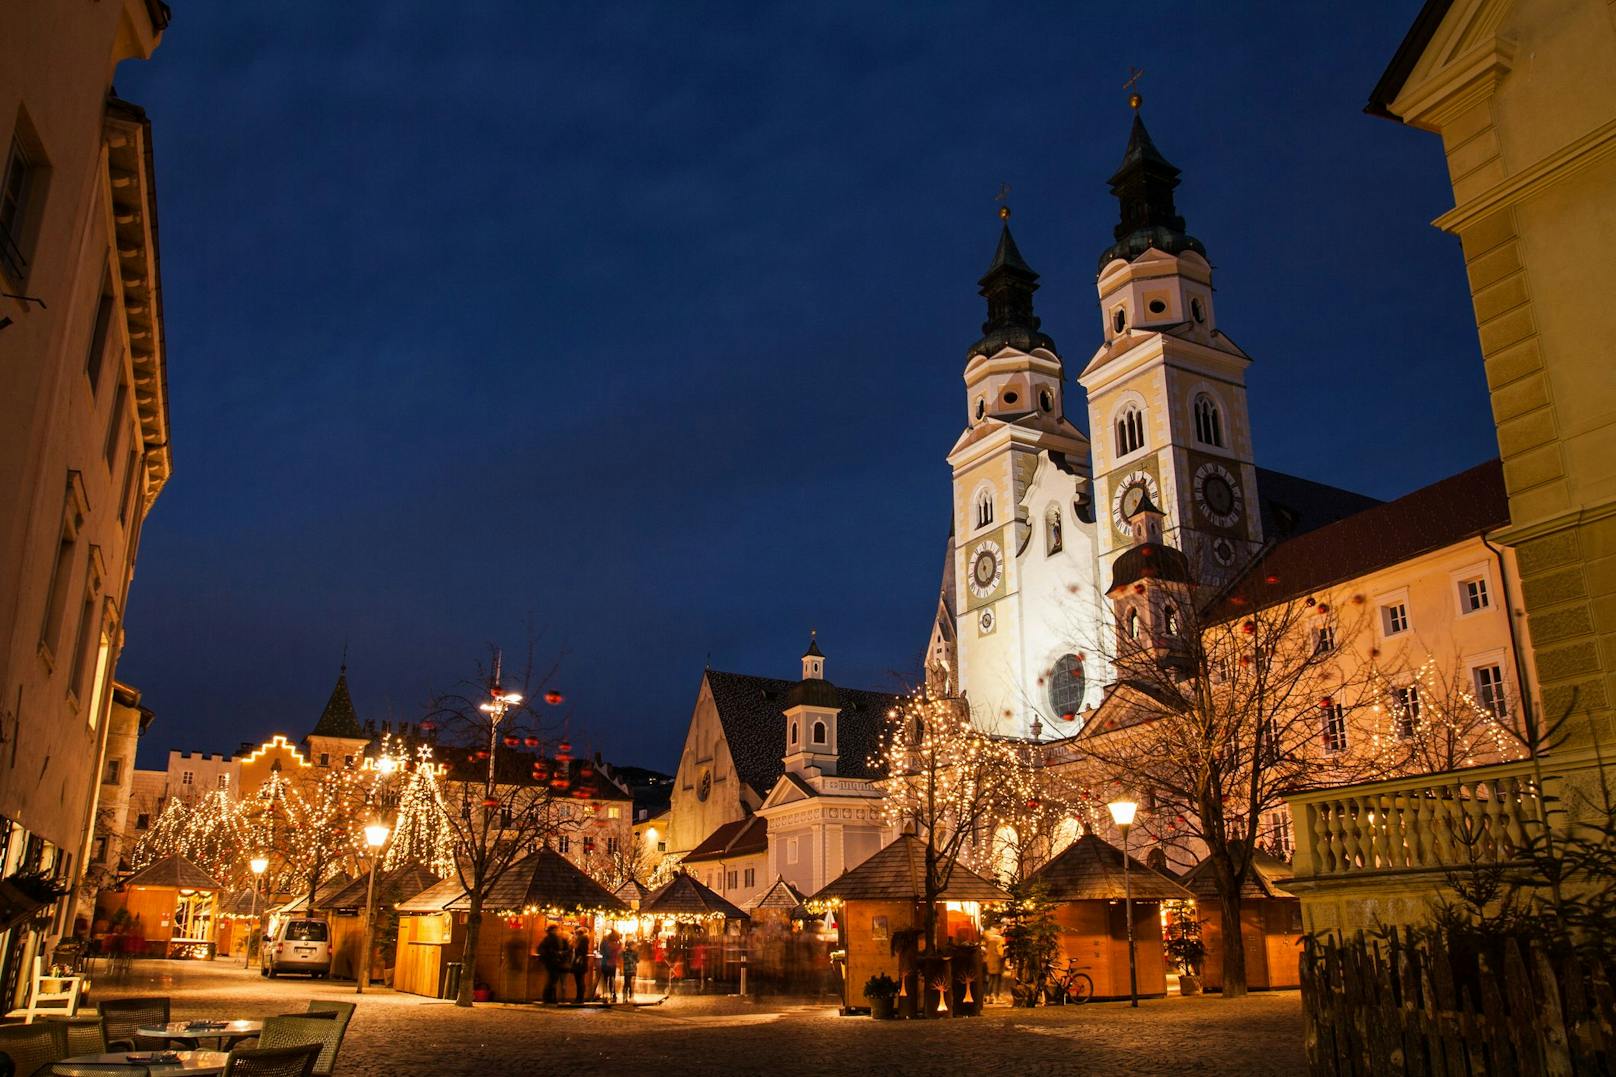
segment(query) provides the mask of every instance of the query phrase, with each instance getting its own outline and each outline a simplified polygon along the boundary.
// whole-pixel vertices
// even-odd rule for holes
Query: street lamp
[[[373,941],[376,866],[383,846],[387,843],[390,833],[390,826],[378,819],[363,827],[366,844],[370,849],[370,869],[365,916],[365,927],[356,994],[364,992],[370,969],[370,959]]]
[[[259,933],[256,906],[261,879],[268,866],[268,858],[260,854],[255,856],[248,862],[254,877],[251,898],[251,918],[252,930],[248,937],[244,957],[244,970],[250,967],[251,952],[254,939]]]
[[[1115,823],[1122,831],[1124,861],[1125,917],[1129,965],[1130,993],[1130,1005],[1137,1008],[1138,1000],[1136,958],[1133,928],[1130,865],[1130,857],[1128,851],[1128,836],[1138,809],[1137,802],[1120,799],[1109,804],[1108,809]]]

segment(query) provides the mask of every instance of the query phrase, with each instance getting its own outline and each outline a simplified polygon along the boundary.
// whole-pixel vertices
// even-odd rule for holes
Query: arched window
[[[1169,603],[1163,606],[1164,627],[1167,634],[1172,635],[1178,635],[1180,626],[1178,612],[1174,604]]]
[[[1125,308],[1119,306],[1113,311],[1112,318],[1112,322],[1113,328],[1116,333],[1121,333],[1126,329],[1127,323],[1127,317]]]
[[[1219,447],[1224,445],[1220,411],[1216,403],[1205,393],[1196,395],[1193,406],[1195,426],[1197,440],[1204,444]]]
[[[975,410],[975,416],[977,420],[983,419],[985,415],[985,401],[980,398],[977,402]]]
[[[790,728],[790,741],[792,745],[796,745],[799,740],[798,722],[792,721]]]
[[[1052,838],[1050,852],[1052,856],[1063,851],[1078,840],[1082,835],[1082,826],[1076,818],[1068,817],[1059,822],[1056,827]]]
[[[1046,553],[1051,555],[1060,552],[1063,547],[1063,538],[1061,514],[1058,506],[1051,506],[1046,515]]]
[[[1128,404],[1118,413],[1116,420],[1116,454],[1119,458],[1131,454],[1144,446],[1144,428],[1143,413],[1136,405]]]
[[[1127,616],[1126,623],[1126,627],[1128,638],[1136,640],[1139,638],[1140,628],[1140,623],[1137,610],[1130,610]]]
[[[1082,706],[1086,687],[1085,669],[1082,659],[1072,654],[1067,654],[1058,659],[1051,672],[1048,688],[1049,703],[1054,714],[1064,720],[1071,720]]]
[[[978,496],[976,508],[977,524],[979,528],[989,526],[994,520],[992,494],[990,490],[983,490]]]
[[[827,730],[826,725],[823,721],[816,721],[813,726],[812,735],[812,742],[817,745],[822,745],[826,743]]]

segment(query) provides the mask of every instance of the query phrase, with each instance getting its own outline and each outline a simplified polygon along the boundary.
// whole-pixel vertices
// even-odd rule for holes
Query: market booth
[[[836,933],[825,926],[826,917],[807,912],[805,896],[785,879],[777,877],[776,881],[748,905],[752,917],[748,934],[750,984],[757,990],[792,995],[815,995],[837,990],[838,985],[831,982],[832,968],[829,955],[835,947]]]
[[[644,899],[639,909],[640,923],[646,925],[657,976],[665,975],[668,985],[691,981],[703,989],[708,981],[738,983],[749,914],[682,870],[667,883]]]
[[[935,989],[941,977],[934,972],[922,977],[919,966],[929,958],[924,951],[926,845],[912,835],[903,835],[869,858],[837,878],[807,900],[808,910],[834,914],[841,951],[845,958],[842,987],[843,1009],[861,1009],[869,1006],[862,989],[869,977],[883,973],[900,981],[899,1010],[905,1013],[972,1012],[981,1002],[980,956],[977,948],[981,925],[981,905],[1005,901],[1008,895],[997,885],[956,863],[946,888],[938,895],[937,926],[939,953],[930,959],[950,959],[946,992]]]
[[[329,925],[333,978],[357,979],[360,953],[365,932],[364,907],[370,892],[370,876],[363,874],[327,896],[316,900],[316,910],[324,913]],[[386,941],[394,935],[392,928],[398,902],[421,893],[440,880],[420,863],[412,861],[377,873],[375,881],[375,907],[377,914],[377,929],[373,936],[373,953],[369,968],[372,978],[386,980],[386,970],[395,968],[395,946]]]
[[[177,855],[162,859],[133,875],[114,891],[103,891],[99,897],[96,919],[110,921],[119,908],[126,910],[131,923],[140,925],[139,950],[146,955],[188,958],[211,958],[215,951],[221,885],[188,859]]]
[[[1248,986],[1253,989],[1294,988],[1300,986],[1299,963],[1304,932],[1299,898],[1282,888],[1294,876],[1289,864],[1260,851],[1255,857],[1242,890],[1241,924]],[[1196,896],[1202,939],[1206,951],[1202,969],[1202,983],[1207,990],[1221,990],[1223,949],[1222,919],[1211,861],[1204,860],[1187,872],[1180,882]]]
[[[1093,981],[1096,998],[1128,997],[1130,990],[1125,898],[1130,888],[1124,884],[1124,853],[1093,834],[1085,834],[1032,875],[1027,882],[1043,885],[1047,899],[1056,904],[1055,918],[1059,926],[1062,962],[1073,958]],[[1184,887],[1132,857],[1127,858],[1133,905],[1133,931],[1139,996],[1163,996],[1166,991],[1166,969],[1161,926],[1161,902],[1187,900],[1191,895]]]
[[[589,931],[593,950],[604,932],[615,920],[630,915],[626,905],[548,845],[510,867],[491,889],[485,901],[475,958],[474,987],[496,1001],[535,1001],[542,998],[548,975],[536,954],[549,924],[558,924],[568,940],[577,929]],[[461,961],[470,901],[457,879],[449,879],[395,906],[399,914],[398,959],[394,983],[397,990],[440,998],[452,984],[448,965]],[[562,997],[570,997],[572,987],[569,973]]]
[[[266,901],[250,887],[221,897],[217,910],[216,937],[216,955],[229,954],[246,957],[248,944],[268,911]]]

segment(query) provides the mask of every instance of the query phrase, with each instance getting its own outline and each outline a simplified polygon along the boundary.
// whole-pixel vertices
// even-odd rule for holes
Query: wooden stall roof
[[[636,879],[631,877],[623,882],[614,892],[615,896],[627,903],[641,902],[652,892]]]
[[[182,856],[174,855],[158,861],[128,878],[124,883],[124,887],[166,887],[210,891],[218,891],[222,889],[221,885],[198,866]]]
[[[1049,899],[1056,901],[1091,900],[1123,900],[1127,895],[1123,873],[1124,853],[1093,834],[1086,834],[1033,874],[1028,881],[1045,885]],[[1134,858],[1128,857],[1132,898],[1136,900],[1187,900],[1193,896],[1189,890]]]
[[[728,919],[750,919],[747,913],[686,873],[681,872],[644,900],[639,911],[645,915],[682,916],[708,916],[721,915]]]
[[[376,879],[376,900],[379,906],[384,908],[421,893],[438,881],[438,877],[418,862],[411,861],[384,872],[379,872]],[[369,876],[362,874],[342,888],[316,900],[316,908],[323,911],[359,909],[365,905],[369,891]]]
[[[400,913],[436,913],[445,911],[449,905],[464,894],[464,889],[456,876],[452,876],[447,879],[435,882],[422,891],[398,903],[396,911]]]
[[[525,909],[618,912],[629,912],[624,903],[548,845],[511,866],[489,891],[483,907],[490,912],[518,912]],[[445,906],[455,911],[470,910],[470,898],[463,892]]]
[[[349,885],[350,877],[345,873],[339,872],[317,885],[315,893],[315,908],[319,909],[328,896]],[[303,915],[308,906],[308,894],[306,891],[278,907],[272,911],[283,917],[291,915]]]
[[[912,835],[903,835],[859,865],[833,880],[808,900],[816,903],[832,900],[923,900],[925,895],[925,845]],[[1005,900],[1008,895],[997,885],[961,865],[955,864],[946,888],[937,896],[942,900],[993,902]]]
[[[1281,884],[1289,881],[1295,875],[1290,864],[1266,853],[1257,852],[1240,892],[1243,899],[1295,899],[1296,895],[1284,889]],[[1179,881],[1199,899],[1218,897],[1215,876],[1211,863],[1209,859],[1196,863]]]
[[[764,908],[779,909],[794,911],[804,904],[805,898],[799,890],[781,877],[777,877],[776,881],[748,905],[753,910]]]

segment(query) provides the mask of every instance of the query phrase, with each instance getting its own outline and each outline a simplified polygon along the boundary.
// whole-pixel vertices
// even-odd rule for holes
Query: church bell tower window
[[[1124,457],[1142,448],[1144,443],[1144,431],[1143,414],[1137,406],[1129,405],[1120,412],[1116,421],[1116,435],[1117,457]]]
[[[826,743],[826,726],[824,722],[820,721],[816,721],[813,726],[813,743],[817,745],[822,745]]]
[[[980,528],[989,526],[993,521],[994,517],[993,510],[993,502],[991,492],[984,491],[978,496],[977,507],[977,526]]]
[[[1204,444],[1221,448],[1224,444],[1220,410],[1215,402],[1205,392],[1196,396],[1193,408],[1197,440]]]

